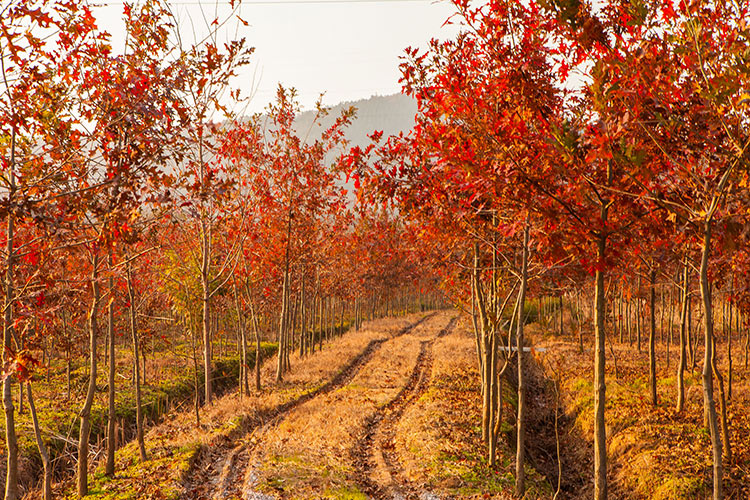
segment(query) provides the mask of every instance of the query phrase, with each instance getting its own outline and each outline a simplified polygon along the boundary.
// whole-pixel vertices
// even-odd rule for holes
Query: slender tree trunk
[[[687,302],[688,306],[687,317],[687,339],[688,357],[689,363],[694,370],[696,357],[693,344],[692,315],[693,308],[692,303],[692,297],[688,294]]]
[[[704,310],[704,338],[705,346],[704,363],[702,375],[703,383],[704,409],[708,416],[708,421],[712,445],[713,457],[713,500],[721,500],[723,496],[722,487],[723,476],[722,455],[722,444],[720,438],[714,396],[711,360],[713,355],[713,320],[711,296],[711,286],[708,279],[708,266],[710,251],[712,231],[712,221],[706,220],[704,230],[704,238],[701,258],[700,273],[700,284]]]
[[[578,330],[579,338],[579,343],[580,353],[583,354],[584,352],[583,321],[581,312],[580,297],[580,292],[576,289],[576,314]]]
[[[237,291],[236,281],[233,281],[233,297],[235,312],[237,318],[236,322],[237,334],[237,351],[239,359],[238,362],[238,392],[240,400],[242,399],[243,395],[247,393],[243,382],[247,377],[246,353],[243,349],[243,322],[242,313]]]
[[[204,404],[211,404],[213,396],[212,385],[212,344],[210,318],[211,309],[210,282],[211,238],[210,222],[205,215],[205,209],[201,207],[201,277],[202,295],[201,299],[202,311],[202,331],[204,347],[203,359],[204,371],[204,387],[205,393]]]
[[[290,324],[289,335],[289,347],[290,347],[287,351],[287,357],[289,357],[290,352],[293,352],[296,346],[295,344],[295,340],[298,336],[298,330],[300,315],[300,307],[301,301],[299,295],[293,300],[292,312]],[[287,369],[289,364],[287,359]]]
[[[498,380],[497,376],[498,354],[498,333],[496,327],[492,326],[490,334],[488,355],[489,353],[489,372],[488,376],[489,390],[489,406],[487,426],[489,459],[489,464],[492,469],[496,466],[497,452],[497,436],[494,431],[495,429],[495,418],[497,413],[498,393]]]
[[[667,342],[666,363],[668,369],[670,366],[671,348],[673,333],[674,299],[674,286],[670,286],[669,297],[669,308],[668,306],[669,314],[668,323]]]
[[[336,333],[335,330],[335,301],[333,297],[332,297],[329,303],[329,310],[328,314],[329,326],[330,338],[334,338]]]
[[[245,322],[243,317],[239,316],[241,352],[242,371],[242,376],[240,383],[244,388],[244,393],[249,395],[249,380],[248,371],[249,365],[248,360],[247,337],[247,331]],[[236,291],[236,284],[235,287],[235,294],[238,310],[238,315],[241,315],[241,305],[239,297]]]
[[[719,385],[719,402],[721,417],[721,435],[723,448],[723,452],[728,462],[731,462],[732,458],[732,453],[730,441],[729,432],[727,413],[727,400],[724,388],[724,380],[719,369],[717,361],[716,341],[714,337],[714,343],[712,351],[712,360],[711,360],[713,372]]]
[[[744,351],[744,367],[747,372],[748,368],[748,363],[750,352],[750,329],[745,326],[746,330],[745,334],[746,334],[745,338]],[[744,325],[744,321],[740,321],[740,317],[738,314],[738,330],[741,334],[741,330],[740,326]],[[742,317],[746,322],[746,315],[743,313]]]
[[[23,415],[25,411],[24,406],[24,398],[23,383],[19,381],[18,405],[18,413],[19,415]]]
[[[660,300],[661,304],[660,311],[660,340],[662,345],[666,344],[665,343],[665,312],[666,314],[664,286],[660,287]]]
[[[40,456],[42,460],[43,470],[43,500],[52,500],[51,482],[52,484],[52,470],[50,458],[48,450],[43,440],[36,410],[32,391],[31,382],[27,382],[26,386],[30,411],[33,425],[35,439]]]
[[[656,354],[655,350],[656,328],[656,316],[655,312],[656,302],[655,292],[656,282],[656,270],[653,266],[650,273],[650,321],[649,344],[649,381],[652,403],[655,407],[658,403],[658,399],[656,383]]]
[[[193,314],[188,312],[185,316],[184,320],[185,324],[185,328],[189,329],[192,354],[194,390],[194,410],[196,421],[196,428],[201,428],[200,413],[200,390],[199,371],[198,348],[198,342],[199,342],[196,322]],[[187,286],[185,286],[185,293],[188,294]]]
[[[474,262],[474,266],[472,270],[472,274],[470,279],[471,295],[471,316],[473,329],[475,336],[475,346],[477,357],[477,361],[480,375],[483,373],[483,358],[481,342],[481,335],[479,322],[477,318],[478,312],[476,301],[476,292],[475,281],[477,273],[477,261],[475,256]],[[484,397],[484,384],[480,383],[482,394]]]
[[[283,277],[282,290],[282,304],[279,325],[279,332],[278,336],[279,340],[278,345],[278,353],[276,373],[276,381],[280,381],[283,379],[285,358],[285,354],[286,344],[285,346],[286,337],[285,332],[286,330],[288,302],[288,293],[287,293],[289,273],[288,272],[288,260],[285,264],[285,269]]]
[[[484,291],[481,284],[480,265],[480,254],[479,245],[476,241],[474,244],[474,260],[473,271],[474,291],[476,295],[475,301],[478,308],[480,317],[481,347],[481,357],[480,361],[481,371],[482,401],[482,437],[483,441],[486,445],[490,445],[491,405],[491,360],[489,326],[487,319]]]
[[[618,314],[619,318],[618,323],[618,338],[621,345],[625,342],[626,323],[625,308],[625,284],[621,283],[620,287],[620,291],[618,309]]]
[[[640,354],[641,351],[642,331],[642,315],[641,292],[641,279],[639,276],[637,285],[638,293],[636,304],[636,322],[637,350]]]
[[[321,293],[319,300],[319,313],[318,318],[319,322],[318,327],[318,332],[319,350],[322,350],[324,331],[324,313],[325,309],[324,304],[325,300]],[[373,317],[374,315],[374,307],[373,309]]]
[[[684,373],[687,367],[687,328],[689,304],[689,264],[686,256],[684,263],[683,279],[682,302],[680,321],[680,337],[679,358],[677,374],[677,401],[676,410],[679,414],[684,410],[685,402],[685,396]]]
[[[733,370],[732,347],[732,331],[733,309],[733,305],[730,301],[727,306],[728,310],[727,340],[728,380],[728,387],[727,400],[731,401],[733,389]],[[734,277],[732,274],[731,285],[731,289],[730,294],[733,295],[734,291]]]
[[[191,324],[191,334],[193,355],[194,375],[194,386],[195,390],[194,407],[194,411],[196,419],[196,427],[201,428],[200,413],[200,396],[198,359],[197,344],[198,342],[197,337],[197,333],[194,327]]]
[[[524,236],[521,275],[521,282],[518,300],[518,318],[516,335],[517,345],[518,391],[517,434],[515,495],[522,498],[525,493],[525,437],[526,415],[526,388],[524,364],[524,326],[525,320],[523,316],[528,276],[529,244],[530,221],[528,215],[524,231]]]
[[[345,311],[346,301],[342,299],[341,303],[340,314],[340,335],[343,335],[344,331],[344,319]]]
[[[14,249],[15,229],[15,214],[13,209],[16,190],[14,171],[13,167],[15,159],[15,129],[11,136],[11,149],[9,174],[10,180],[10,187],[8,197],[9,209],[7,214],[6,253],[4,316],[4,347],[2,355],[3,366],[7,366],[9,362],[9,356],[12,352],[13,324],[13,306],[15,299],[14,278],[16,257]],[[3,378],[3,402],[5,418],[6,466],[5,500],[16,500],[18,496],[18,444],[16,430],[12,390],[13,376]]]
[[[70,354],[71,353],[67,352],[68,357],[66,361],[66,372],[67,394],[67,400],[70,400],[71,396],[72,374],[72,363],[70,358]]]
[[[114,475],[115,469],[115,422],[116,418],[115,411],[115,375],[116,371],[115,348],[114,321],[113,301],[115,292],[114,287],[114,280],[112,275],[113,269],[113,259],[112,250],[110,250],[108,256],[108,263],[110,271],[108,279],[108,291],[110,296],[107,307],[107,338],[109,355],[108,386],[108,411],[107,434],[107,453],[105,470],[105,474],[110,477]]]
[[[258,323],[258,318],[255,311],[254,306],[252,301],[250,301],[251,318],[256,344],[256,351],[254,371],[255,371],[255,387],[257,392],[261,392],[261,371],[260,373],[261,365],[261,344],[260,329]]]
[[[606,310],[604,278],[604,267],[607,237],[605,230],[608,217],[608,205],[602,202],[600,217],[603,232],[597,237],[597,259],[598,265],[595,274],[595,299],[594,303],[595,317],[595,341],[594,384],[594,500],[605,500],[608,494],[607,479],[607,462],[605,412],[606,396],[605,371],[606,362],[605,327],[605,314]],[[608,166],[608,179],[612,176],[611,166]]]
[[[132,340],[134,363],[135,376],[136,416],[136,435],[141,463],[147,461],[147,455],[145,447],[143,422],[142,399],[139,372],[139,343],[136,319],[136,298],[132,280],[132,271],[130,258],[127,256],[126,273],[129,307],[129,320]]]
[[[632,298],[628,298],[626,302],[627,330],[628,343],[631,348],[632,346],[632,308],[631,306]]]
[[[303,275],[301,284],[300,299],[300,333],[299,354],[301,359],[306,353],[306,317],[307,311],[305,305],[305,280]]]
[[[97,319],[100,299],[99,278],[99,259],[98,250],[94,248],[92,258],[92,273],[91,277],[92,297],[91,309],[89,316],[89,348],[90,360],[88,389],[84,404],[80,412],[80,421],[78,452],[77,483],[77,491],[79,498],[88,494],[88,462],[89,438],[91,427],[91,417],[90,413],[96,389],[97,367],[97,349],[98,327]]]

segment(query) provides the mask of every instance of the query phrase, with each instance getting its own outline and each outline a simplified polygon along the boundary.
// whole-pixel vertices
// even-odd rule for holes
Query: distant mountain
[[[417,107],[415,100],[402,94],[395,94],[387,96],[374,96],[369,98],[351,102],[344,102],[332,107],[327,117],[321,121],[322,127],[317,130],[323,130],[332,124],[341,111],[350,106],[354,106],[357,111],[352,124],[347,128],[346,135],[352,146],[358,145],[362,147],[369,143],[368,135],[377,130],[382,131],[385,137],[403,132],[407,132],[414,126]],[[315,115],[315,111],[307,111],[300,114],[296,119],[295,126],[298,134],[303,137],[308,133]],[[314,137],[316,132],[310,131],[310,137]]]

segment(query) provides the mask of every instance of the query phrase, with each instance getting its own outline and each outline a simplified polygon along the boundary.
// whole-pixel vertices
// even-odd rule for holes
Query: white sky
[[[250,24],[246,27],[236,22],[228,24],[224,35],[227,39],[245,37],[249,45],[255,47],[252,62],[235,84],[245,95],[255,92],[248,111],[260,111],[274,96],[278,83],[296,88],[303,108],[309,109],[320,93],[325,92],[324,103],[329,104],[400,92],[398,58],[408,46],[425,47],[430,38],[447,39],[457,32],[456,26],[442,26],[455,10],[448,1],[418,0],[246,0],[239,8],[239,16]],[[201,9],[212,19],[216,4],[205,0],[202,6],[194,0],[175,0],[172,5],[182,27],[182,36],[188,41],[193,38],[191,24],[199,27],[204,24]],[[121,4],[104,0],[105,5],[93,9],[100,26],[112,34],[115,48],[122,42]],[[218,6],[220,17],[230,12],[229,5]]]

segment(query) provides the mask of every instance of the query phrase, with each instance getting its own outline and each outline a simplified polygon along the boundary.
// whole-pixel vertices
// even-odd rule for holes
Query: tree
[[[77,143],[78,135],[73,127],[74,119],[67,111],[66,105],[70,100],[69,90],[75,70],[73,64],[94,51],[93,19],[88,8],[76,2],[56,3],[25,1],[13,1],[0,4],[0,57],[3,91],[0,95],[0,154],[2,158],[3,214],[6,221],[4,266],[3,361],[6,366],[13,362],[14,313],[16,294],[15,272],[19,255],[25,250],[16,243],[16,230],[33,219],[40,222],[51,215],[46,211],[54,201],[53,194],[59,194],[55,185],[71,168],[70,158],[65,155],[65,146]],[[5,499],[18,498],[18,452],[11,389],[12,379],[7,375],[3,382],[7,457]]]

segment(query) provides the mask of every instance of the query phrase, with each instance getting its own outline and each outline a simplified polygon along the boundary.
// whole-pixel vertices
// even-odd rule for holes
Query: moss
[[[329,498],[339,500],[367,500],[369,497],[362,492],[355,488],[349,487],[342,487],[334,490],[327,490],[325,493],[325,498]]]
[[[678,498],[699,498],[705,489],[705,485],[701,477],[691,477],[681,476],[679,477],[670,477],[656,489],[651,497],[654,500],[668,500]]]

